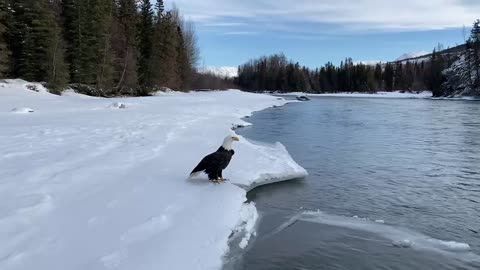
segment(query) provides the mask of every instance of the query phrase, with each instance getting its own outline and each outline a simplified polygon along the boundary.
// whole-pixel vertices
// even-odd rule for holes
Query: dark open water
[[[249,193],[249,199],[255,202],[261,215],[257,236],[246,250],[230,255],[225,269],[397,269],[480,269],[480,102],[399,99],[341,98],[316,98],[309,102],[296,103],[259,112],[247,120],[255,125],[238,131],[249,139],[267,142],[282,141],[296,161],[308,170],[311,175],[304,180],[281,183],[257,188]]]

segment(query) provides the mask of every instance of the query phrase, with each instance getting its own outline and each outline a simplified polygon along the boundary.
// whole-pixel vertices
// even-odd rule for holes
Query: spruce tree
[[[63,15],[65,19],[65,36],[68,46],[67,61],[70,67],[71,80],[75,83],[80,83],[90,85],[95,85],[101,93],[99,94],[105,95],[104,91],[113,87],[113,59],[111,47],[112,19],[115,5],[115,1],[111,0],[93,0],[87,1],[63,0]]]
[[[69,76],[68,72],[68,68],[65,61],[65,42],[63,36],[61,11],[62,13],[61,0],[54,0],[50,2],[51,10],[51,17],[50,22],[51,26],[50,39],[50,44],[48,52],[48,68],[47,79],[48,87],[54,90],[62,90],[68,83]]]
[[[150,67],[153,73],[152,80],[154,86],[159,87],[168,87],[174,89],[178,89],[180,86],[177,61],[178,59],[178,37],[177,26],[171,13],[169,12],[162,15],[160,12],[156,12],[161,16],[155,25],[154,34],[154,38],[152,47],[153,51]]]
[[[383,84],[382,81],[382,66],[379,62],[378,64],[376,64],[374,73],[374,77],[376,84],[376,91],[382,89]]]
[[[92,28],[94,28],[95,24],[91,22],[93,20],[91,10],[93,1],[63,0],[64,33],[67,44],[67,51],[66,58],[69,66],[71,82],[76,83],[88,84],[93,85],[95,82],[95,75],[96,73],[95,66],[92,62],[97,61],[95,49],[92,45],[94,45],[92,41]]]
[[[400,62],[396,64],[394,74],[394,85],[393,90],[405,90],[405,82],[403,66],[402,62]]]
[[[476,89],[480,87],[480,20],[476,20],[473,25],[471,32],[471,34],[469,40],[470,49],[469,54],[469,58],[471,62],[470,67],[471,65],[472,73],[474,74],[472,84],[472,88]]]
[[[11,1],[12,6],[11,6],[14,16],[12,16],[12,20],[10,28],[10,42],[11,46],[13,63],[12,64],[12,76],[21,78],[34,80],[34,74],[31,74],[35,68],[31,62],[32,61],[34,46],[32,39],[32,24],[34,12],[30,11],[33,7],[33,1],[21,0],[19,1]]]
[[[11,18],[9,10],[9,3],[6,1],[0,1],[0,78],[3,78],[9,75],[10,71],[10,59],[11,53],[8,42],[8,30],[9,22]]]
[[[112,40],[112,45],[116,52],[115,76],[116,88],[120,93],[133,93],[132,91],[137,85],[137,49],[136,44],[137,10],[135,0],[118,0],[118,11],[116,12],[115,23],[117,27],[115,28],[114,34],[116,38]]]
[[[61,65],[59,48],[60,40],[60,29],[56,20],[51,1],[47,0],[21,0],[14,1],[12,7],[15,15],[12,24],[11,39],[12,43],[14,63],[13,64],[13,75],[27,80],[48,82],[56,86],[62,87],[65,83],[64,79],[59,80],[57,72]]]
[[[395,76],[394,72],[395,72],[392,64],[391,63],[387,63],[385,67],[384,76],[385,90],[388,91],[392,91],[394,86],[394,76]]]
[[[443,74],[442,73],[445,68],[444,64],[444,60],[441,54],[437,53],[435,49],[434,49],[431,57],[429,73],[429,82],[428,87],[432,90],[433,94],[434,97],[438,97],[443,95],[442,89],[442,85],[444,80]]]
[[[158,23],[160,21],[164,14],[165,10],[164,5],[164,1],[162,0],[157,0],[156,5],[155,3],[155,8],[156,12],[155,21]]]
[[[104,92],[113,88],[113,54],[111,48],[112,25],[113,13],[115,9],[115,1],[99,0],[91,0],[91,10],[92,20],[88,28],[92,32],[91,39],[89,41],[93,50],[89,56],[89,62],[94,68],[90,71],[95,79],[95,85],[99,91]]]
[[[187,83],[190,78],[191,74],[191,67],[188,59],[187,50],[185,42],[183,33],[180,26],[177,26],[177,33],[176,37],[178,41],[177,44],[177,70],[179,82],[179,86],[181,89],[185,89]]]
[[[152,85],[152,76],[150,67],[150,63],[152,55],[152,51],[153,29],[154,14],[152,9],[151,0],[140,0],[140,16],[137,29],[138,41],[138,78],[140,87],[145,88],[150,88]]]

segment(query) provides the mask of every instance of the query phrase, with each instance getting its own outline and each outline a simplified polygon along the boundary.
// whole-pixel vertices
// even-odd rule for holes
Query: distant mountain
[[[423,56],[429,54],[429,52],[421,51],[417,52],[412,52],[406,53],[397,58],[395,61],[401,61],[403,60],[415,58]]]
[[[230,78],[237,77],[238,75],[238,68],[236,67],[205,67],[202,73],[209,73],[215,75],[219,77],[225,77]]]
[[[355,65],[359,65],[374,66],[378,64],[380,64],[383,62],[376,60],[370,60],[366,61],[354,61],[353,64]]]
[[[430,61],[431,55],[432,57],[432,53],[420,52],[411,52],[413,53],[408,53],[403,55],[396,59],[393,63],[397,63],[402,62],[402,63],[411,62],[415,62],[419,63],[423,61]],[[464,44],[449,48],[448,48],[439,52],[437,52],[443,56],[453,57],[457,57],[465,51],[466,45]]]

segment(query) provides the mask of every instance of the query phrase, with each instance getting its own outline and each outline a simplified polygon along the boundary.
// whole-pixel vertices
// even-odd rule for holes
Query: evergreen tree
[[[116,88],[118,92],[122,93],[125,91],[132,93],[134,88],[137,86],[137,48],[136,44],[137,10],[135,0],[118,0],[118,9],[114,22],[116,27],[113,32],[116,38],[112,40],[112,45],[116,52],[115,70],[116,72],[115,76]]]
[[[68,68],[65,62],[65,42],[63,38],[62,31],[62,20],[61,13],[62,9],[61,4],[61,0],[50,0],[51,15],[50,22],[51,26],[50,31],[50,43],[48,53],[48,72],[46,81],[47,81],[49,87],[54,90],[61,90],[67,85],[69,76],[68,72]]]
[[[33,1],[29,2],[26,0],[21,0],[19,1],[12,1],[11,6],[12,10],[15,15],[12,18],[10,32],[10,42],[11,46],[13,63],[12,64],[12,75],[15,77],[20,77],[34,80],[34,74],[31,75],[33,63],[31,63],[32,59],[34,46],[32,40],[32,24],[34,12],[30,11],[33,7]]]
[[[154,14],[152,9],[151,0],[140,0],[140,16],[138,25],[137,29],[138,37],[138,78],[140,87],[146,88],[150,88],[152,85],[152,72],[150,68],[150,63],[152,55],[152,50],[153,26]]]
[[[113,13],[115,10],[115,1],[105,0],[91,0],[87,1],[63,0],[65,24],[65,35],[68,45],[67,61],[70,67],[70,71],[72,82],[92,85],[96,85],[100,92],[113,87],[113,58],[111,50],[111,37],[113,20]]]
[[[164,5],[164,1],[162,0],[157,0],[155,6],[156,14],[155,19],[156,23],[159,23],[163,16],[165,11]]]
[[[88,25],[88,29],[90,29],[91,34],[87,40],[92,49],[87,59],[89,65],[93,66],[93,70],[91,70],[90,74],[95,80],[95,84],[98,90],[103,91],[108,90],[113,88],[113,57],[111,49],[111,45],[113,13],[115,9],[115,1],[97,0],[91,0],[91,13],[92,19]]]
[[[10,58],[11,54],[10,49],[8,45],[8,30],[9,22],[11,18],[9,8],[9,3],[6,1],[0,1],[0,78],[8,76],[10,72]]]
[[[11,40],[12,44],[14,61],[13,66],[13,76],[22,78],[33,81],[43,81],[49,83],[52,88],[62,88],[66,83],[66,79],[63,72],[64,68],[61,47],[61,32],[53,6],[57,2],[48,0],[21,0],[14,1],[12,7],[15,14],[12,24]]]
[[[174,6],[171,11],[173,22],[177,28],[177,34],[176,38],[177,42],[177,63],[179,84],[181,88],[188,88],[192,77],[199,59],[199,50],[197,46],[197,39],[194,28],[193,24],[185,21],[176,6]]]
[[[437,97],[443,95],[442,89],[442,85],[444,81],[443,74],[442,74],[444,69],[445,69],[443,57],[439,54],[437,53],[435,49],[434,48],[431,58],[430,62],[429,77],[429,87],[432,91],[433,92],[433,96]]]
[[[178,10],[165,11],[163,0],[157,0],[155,17],[150,0],[90,0],[86,1],[70,0],[3,0],[0,4],[0,77],[10,76],[23,78],[27,80],[46,82],[51,89],[61,90],[69,81],[75,87],[89,94],[108,96],[123,94],[147,94],[154,86],[165,86],[176,89],[188,88],[196,72],[195,68],[199,55],[193,26],[183,20]],[[144,88],[138,93],[139,88]]]
[[[476,89],[480,87],[480,20],[476,20],[473,25],[468,43],[469,43],[469,53],[468,51],[470,63],[473,75],[472,88]]]
[[[67,48],[66,59],[69,66],[70,76],[71,82],[76,83],[80,83],[93,84],[93,79],[88,77],[88,73],[84,70],[87,65],[88,49],[89,44],[86,41],[88,31],[87,26],[87,21],[89,20],[88,11],[89,7],[87,1],[67,0],[63,0],[64,33],[67,44]]]
[[[405,85],[406,84],[405,81],[403,68],[403,64],[400,62],[395,65],[395,69],[394,72],[395,72],[394,79],[394,85],[393,90],[406,90]]]
[[[160,18],[155,25],[153,44],[152,48],[153,50],[150,69],[151,68],[153,75],[152,81],[154,86],[160,87],[164,86],[174,89],[178,89],[180,86],[177,61],[178,59],[178,35],[177,26],[171,12],[162,15],[159,11],[156,13],[162,16]]]
[[[179,82],[178,86],[179,84],[180,89],[184,89],[186,86],[186,84],[190,77],[192,72],[190,64],[188,59],[186,46],[183,33],[180,26],[177,26],[177,34],[176,38],[178,42],[177,43],[177,70]]]
[[[388,91],[393,91],[394,84],[394,80],[395,72],[392,64],[391,63],[387,63],[385,67],[384,76],[385,90]]]
[[[374,78],[376,82],[376,86],[375,91],[382,89],[383,84],[382,71],[382,65],[379,63],[377,63],[375,67],[374,76]]]

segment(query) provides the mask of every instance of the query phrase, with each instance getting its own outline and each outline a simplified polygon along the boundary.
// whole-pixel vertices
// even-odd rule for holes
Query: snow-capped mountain
[[[419,51],[417,52],[412,52],[406,53],[397,58],[396,61],[401,61],[407,59],[415,58],[429,54],[428,52],[423,51]]]
[[[352,63],[355,65],[361,65],[359,64],[370,66],[374,66],[382,62],[378,60],[368,60],[366,61],[356,61]]]
[[[214,67],[210,66],[211,67],[205,67],[203,73],[210,73],[220,77],[225,77],[232,78],[238,76],[238,68],[236,67],[227,67],[229,66],[221,67]]]

